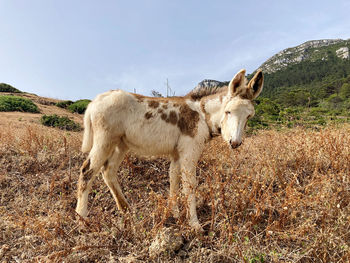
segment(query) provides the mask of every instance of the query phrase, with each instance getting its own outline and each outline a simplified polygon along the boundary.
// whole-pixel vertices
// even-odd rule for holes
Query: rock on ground
[[[155,239],[151,244],[149,248],[149,255],[152,259],[162,254],[167,253],[173,253],[177,251],[183,246],[184,240],[180,232],[176,230],[173,228],[165,228],[160,232],[156,235]]]

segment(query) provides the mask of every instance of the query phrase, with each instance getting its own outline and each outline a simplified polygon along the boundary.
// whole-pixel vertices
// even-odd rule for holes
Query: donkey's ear
[[[255,75],[250,81],[248,85],[248,88],[251,88],[253,91],[253,99],[254,99],[259,96],[263,88],[263,84],[264,78],[263,74],[261,70],[258,70],[258,71]]]
[[[247,70],[243,69],[236,74],[230,82],[228,88],[228,94],[233,95],[241,85],[244,85],[245,81],[245,75],[246,71]]]

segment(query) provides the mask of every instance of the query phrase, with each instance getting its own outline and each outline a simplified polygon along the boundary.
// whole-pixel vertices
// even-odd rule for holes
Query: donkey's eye
[[[230,111],[226,111],[225,114],[229,114],[228,115],[232,113]]]

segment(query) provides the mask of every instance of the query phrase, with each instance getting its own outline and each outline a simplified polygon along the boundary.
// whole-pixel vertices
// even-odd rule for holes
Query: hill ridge
[[[314,61],[318,59],[327,59],[327,51],[326,47],[333,46],[339,46],[339,49],[334,50],[336,55],[345,59],[349,59],[349,53],[350,39],[342,40],[344,39],[321,39],[319,40],[310,40],[303,43],[297,46],[284,49],[271,57],[264,62],[259,68],[260,69],[267,73],[273,73],[294,64],[297,64],[303,61],[308,60]],[[340,48],[342,52],[337,53]]]

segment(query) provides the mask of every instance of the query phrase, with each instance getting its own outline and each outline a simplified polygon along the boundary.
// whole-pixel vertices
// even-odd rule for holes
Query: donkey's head
[[[223,139],[229,143],[232,148],[236,148],[241,145],[243,133],[248,119],[254,116],[255,112],[252,100],[259,96],[263,87],[263,73],[259,70],[251,80],[247,83],[245,76],[246,71],[243,69],[238,72],[230,82],[228,88],[228,92],[222,110],[222,116],[220,125]]]

